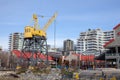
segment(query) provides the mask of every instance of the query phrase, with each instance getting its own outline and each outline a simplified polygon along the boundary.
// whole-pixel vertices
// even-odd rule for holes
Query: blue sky
[[[32,25],[32,14],[35,13],[39,15],[50,16],[52,16],[57,10],[58,14],[58,15],[56,19],[56,46],[58,47],[62,47],[63,43],[63,40],[70,39],[75,41],[75,44],[80,32],[86,31],[90,28],[93,29],[100,28],[105,31],[108,31],[113,29],[113,27],[120,23],[120,4],[119,6],[120,0],[0,0],[0,42],[0,46],[1,46],[5,49],[9,48],[8,47],[8,37],[10,33],[19,32],[23,32],[26,25]],[[49,44],[54,45],[54,23],[52,23],[49,27],[47,31],[47,35],[48,41]],[[41,29],[50,17],[46,17],[44,18],[39,18],[39,21],[40,27]]]

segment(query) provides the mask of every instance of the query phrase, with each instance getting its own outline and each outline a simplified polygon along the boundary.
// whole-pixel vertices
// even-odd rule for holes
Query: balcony
[[[116,54],[117,53],[107,53],[105,54],[106,58],[107,59],[111,59],[120,58],[120,53]]]

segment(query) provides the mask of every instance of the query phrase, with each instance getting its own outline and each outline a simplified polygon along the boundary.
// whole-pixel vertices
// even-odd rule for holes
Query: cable
[[[56,20],[54,20],[54,54],[56,51]],[[57,56],[56,58],[56,69],[57,67]]]

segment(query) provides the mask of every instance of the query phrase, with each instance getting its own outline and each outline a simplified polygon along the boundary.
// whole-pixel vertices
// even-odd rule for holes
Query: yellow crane
[[[49,20],[45,25],[43,28],[44,29],[39,29],[38,20],[38,18],[36,14],[33,14],[34,26],[33,27],[31,26],[26,26],[24,30],[25,30],[24,33],[24,38],[33,38],[33,36],[38,36],[42,38],[42,39],[46,39],[46,31],[48,27],[49,25],[50,27],[50,25],[55,19],[57,15],[57,11],[51,18],[50,20],[49,18]]]
[[[21,55],[25,55],[26,56],[28,54],[32,55],[27,59],[29,64],[30,69],[34,69],[35,65],[37,65],[38,62],[37,61],[39,60],[37,56],[40,54],[38,53],[45,54],[47,57],[46,63],[49,64],[48,61],[49,63],[48,58],[48,51],[47,46],[46,31],[47,29],[50,25],[55,19],[57,15],[57,11],[48,21],[41,30],[39,27],[38,22],[38,16],[35,14],[33,14],[34,25],[32,26],[26,26],[24,29],[24,38],[22,48]],[[23,66],[20,66],[24,64],[21,62],[24,62],[24,58],[21,56],[18,62],[17,69],[19,69]]]

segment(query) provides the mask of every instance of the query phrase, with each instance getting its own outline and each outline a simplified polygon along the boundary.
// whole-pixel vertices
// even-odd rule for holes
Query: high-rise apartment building
[[[23,33],[11,33],[9,37],[9,50],[12,51],[14,49],[21,50],[22,49],[23,39]]]
[[[76,49],[78,53],[99,53],[97,52],[101,53],[99,52],[104,51],[104,49],[103,45],[108,41],[113,38],[114,38],[114,31],[108,31],[104,32],[100,29],[92,29],[94,30],[89,29],[89,30],[85,32],[81,32],[78,39],[77,40],[77,44]]]
[[[70,51],[74,50],[74,42],[72,40],[68,39],[66,40],[65,40],[63,45],[64,47],[63,46],[64,51]]]

